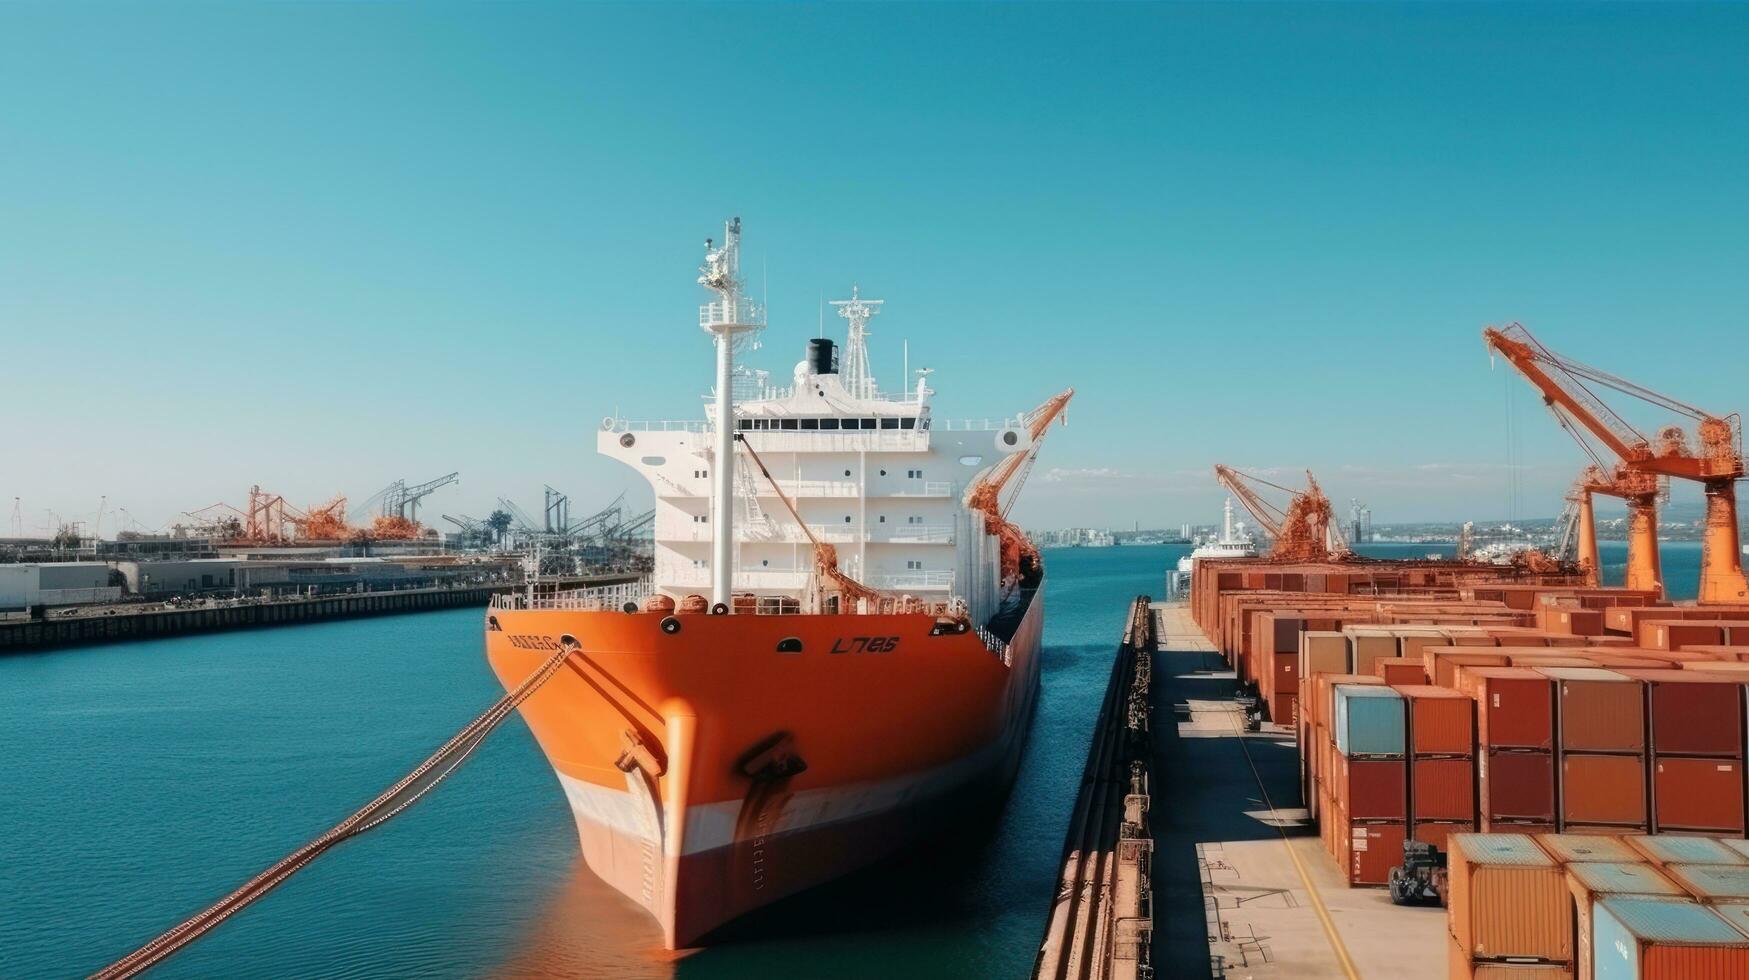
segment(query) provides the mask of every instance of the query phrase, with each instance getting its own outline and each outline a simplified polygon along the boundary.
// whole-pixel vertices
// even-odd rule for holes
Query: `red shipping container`
[[[1650,709],[1651,749],[1659,755],[1716,756],[1742,758],[1744,751],[1744,689],[1742,684],[1723,676],[1687,670],[1657,669],[1623,672],[1648,685]]]
[[[1469,821],[1475,818],[1474,760],[1470,758],[1447,758],[1443,759],[1416,759],[1411,764],[1411,820],[1416,821]]]
[[[1423,685],[1400,685],[1394,687],[1407,701],[1410,752],[1416,755],[1473,755],[1475,748],[1474,723],[1474,702],[1468,697],[1452,689]]]
[[[1614,671],[1591,667],[1546,667],[1538,670],[1554,680],[1560,748],[1567,752],[1639,753],[1645,750],[1644,684]]]
[[[1405,824],[1401,822],[1359,821],[1344,820],[1337,829],[1338,863],[1344,869],[1349,886],[1375,886],[1388,884],[1390,870],[1402,864],[1404,842],[1407,836]]]
[[[1702,831],[1720,836],[1744,837],[1745,831],[1745,810],[1743,768],[1741,760],[1660,756],[1653,762],[1653,833],[1684,831]]]
[[[1510,656],[1493,652],[1491,648],[1480,646],[1462,646],[1458,647],[1428,647],[1423,650],[1423,664],[1425,673],[1433,685],[1449,688],[1457,688],[1456,670],[1462,666],[1510,666]]]
[[[1270,721],[1275,724],[1290,727],[1296,724],[1297,714],[1297,694],[1289,692],[1285,693],[1278,691],[1269,698]]]
[[[1425,667],[1420,659],[1406,658],[1392,658],[1375,661],[1373,665],[1374,672],[1390,685],[1421,684],[1426,682]]]
[[[1670,650],[1680,650],[1689,645],[1716,645],[1726,643],[1725,630],[1715,621],[1650,620],[1640,622],[1638,629],[1638,638],[1640,645],[1651,649]]]
[[[1459,671],[1460,681],[1477,705],[1477,745],[1498,749],[1503,748],[1553,749],[1554,739],[1552,680],[1535,670],[1512,667],[1466,667]]]
[[[1333,791],[1342,810],[1353,820],[1404,820],[1407,814],[1406,764],[1402,759],[1353,759],[1334,753],[1333,760],[1336,770]]]
[[[1480,787],[1480,816],[1484,822],[1512,819],[1553,824],[1555,817],[1555,775],[1553,755],[1546,752],[1513,752],[1489,751],[1478,756],[1478,783]]]
[[[1561,810],[1560,819],[1564,829],[1569,824],[1604,824],[1625,827],[1646,827],[1648,820],[1645,759],[1641,756],[1576,754],[1564,753],[1561,760],[1560,783]]]
[[[1469,821],[1421,821],[1413,824],[1411,828],[1411,839],[1432,845],[1443,851],[1449,850],[1449,836],[1458,833],[1470,833],[1476,830],[1476,823]]]
[[[1271,694],[1288,693],[1297,693],[1299,689],[1299,680],[1297,672],[1298,651],[1286,652],[1277,651],[1269,656],[1272,665]]]

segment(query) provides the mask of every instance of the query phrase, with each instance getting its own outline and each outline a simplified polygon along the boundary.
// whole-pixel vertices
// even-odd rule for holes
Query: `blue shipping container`
[[[1334,708],[1333,733],[1337,751],[1346,756],[1383,755],[1404,755],[1406,746],[1405,702],[1399,693],[1387,687],[1352,685],[1337,685],[1334,689]]]
[[[1592,957],[1595,980],[1643,980],[1644,947],[1660,945],[1684,947],[1737,947],[1749,954],[1749,939],[1724,919],[1701,904],[1645,898],[1616,897],[1595,902],[1592,914]]]

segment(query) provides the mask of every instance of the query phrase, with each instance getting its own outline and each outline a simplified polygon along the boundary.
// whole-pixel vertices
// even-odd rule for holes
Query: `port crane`
[[[986,529],[998,536],[1000,552],[1000,580],[1005,591],[1024,579],[1037,578],[1042,561],[1037,549],[1021,530],[1009,520],[1007,515],[1035,460],[1043,438],[1052,422],[1061,417],[1075,390],[1071,388],[1054,396],[1023,416],[1021,420],[1027,431],[1025,448],[1007,455],[968,488],[965,503],[967,508],[984,516]],[[1006,504],[1002,502],[1003,490],[1013,487]],[[1020,434],[1010,431],[1002,434],[999,440]]]
[[[1215,475],[1220,485],[1235,497],[1272,539],[1271,560],[1290,562],[1312,562],[1336,560],[1352,556],[1352,551],[1335,519],[1333,506],[1310,471],[1306,471],[1307,485],[1306,490],[1296,491],[1221,464],[1215,464]],[[1274,488],[1290,495],[1286,508],[1269,503],[1251,484]]]
[[[1662,590],[1658,575],[1655,510],[1660,479],[1676,478],[1701,482],[1705,491],[1706,515],[1699,597],[1701,603],[1741,602],[1749,598],[1749,588],[1742,571],[1734,485],[1744,474],[1739,415],[1718,416],[1558,354],[1546,347],[1518,323],[1501,328],[1487,327],[1483,337],[1489,350],[1502,356],[1540,392],[1546,405],[1613,481],[1634,493],[1629,502],[1630,557],[1629,586],[1650,576]],[[1692,448],[1681,426],[1662,427],[1653,439],[1643,435],[1592,391],[1594,384],[1693,420],[1699,448]],[[1581,428],[1619,460],[1619,466],[1603,467],[1603,459],[1578,432]]]

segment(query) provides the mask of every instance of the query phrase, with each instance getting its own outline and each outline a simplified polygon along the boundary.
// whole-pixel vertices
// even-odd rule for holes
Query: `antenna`
[[[903,349],[903,369],[902,380],[908,385],[910,377],[908,346],[908,339],[902,341]]]
[[[860,298],[858,285],[854,284],[850,300],[833,300],[832,305],[839,307],[838,315],[850,322],[846,347],[846,364],[842,371],[842,384],[854,398],[876,398],[878,387],[870,369],[866,342],[868,321],[880,312],[885,300],[865,300]]]

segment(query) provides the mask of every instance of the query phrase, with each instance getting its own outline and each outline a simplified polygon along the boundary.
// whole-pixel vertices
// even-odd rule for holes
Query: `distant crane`
[[[1215,469],[1217,481],[1238,500],[1273,540],[1269,556],[1271,560],[1290,562],[1316,562],[1337,560],[1352,556],[1352,551],[1335,519],[1333,506],[1308,469],[1306,489],[1297,491],[1217,463]],[[1286,507],[1279,507],[1264,499],[1250,484],[1269,487],[1290,494]]]
[[[1560,423],[1577,437],[1576,422],[1621,462],[1617,473],[1692,480],[1702,483],[1707,501],[1699,598],[1700,603],[1735,603],[1749,599],[1749,587],[1742,570],[1734,483],[1744,475],[1739,415],[1718,416],[1552,352],[1518,323],[1484,329],[1484,340],[1490,351],[1501,355],[1537,389]],[[1601,386],[1695,421],[1699,447],[1691,450],[1684,429],[1670,425],[1659,430],[1654,443],[1599,398],[1590,385]],[[1656,521],[1642,491],[1638,500],[1630,500],[1630,539],[1643,541],[1642,556],[1656,554]],[[1601,469],[1611,470],[1583,438],[1580,442]],[[1652,559],[1651,574],[1656,574],[1656,560]]]
[[[410,486],[403,480],[397,480],[381,490],[352,510],[351,515],[355,521],[369,515],[372,509],[378,510],[368,536],[385,539],[408,539],[417,537],[423,532],[417,518],[417,510],[421,500],[439,488],[458,482],[459,472],[452,473],[420,484]]]

